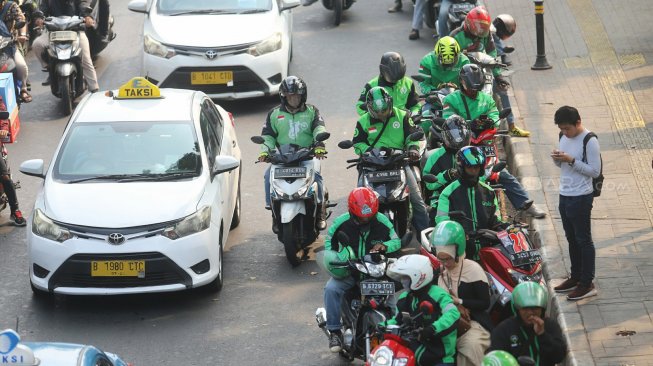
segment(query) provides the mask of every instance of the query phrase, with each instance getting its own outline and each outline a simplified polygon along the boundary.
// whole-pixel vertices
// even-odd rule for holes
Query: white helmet
[[[394,280],[401,282],[404,288],[410,288],[410,290],[418,290],[430,284],[433,278],[433,270],[429,259],[425,256],[417,254],[412,254],[410,255],[406,255],[398,259],[393,263],[390,264],[387,270],[387,275]]]

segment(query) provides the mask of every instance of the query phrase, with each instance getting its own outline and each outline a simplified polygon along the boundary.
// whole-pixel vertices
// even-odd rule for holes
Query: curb
[[[542,219],[536,219],[530,218],[530,233],[536,247],[540,249],[543,259],[543,273],[547,282],[547,287],[550,294],[549,316],[558,320],[566,339],[568,347],[568,353],[562,365],[573,366],[581,365],[585,366],[596,365],[590,350],[589,343],[582,319],[575,303],[567,301],[563,295],[556,295],[551,284],[552,279],[566,278],[568,273],[564,264],[564,253],[561,244],[558,240],[551,215],[552,209],[547,209],[547,216]],[[527,189],[529,195],[537,204],[546,206],[546,201],[542,187],[540,176],[535,163],[528,138],[517,138],[505,137],[503,142],[506,154],[509,171],[521,181],[535,182],[539,184],[528,184],[524,186],[537,189]],[[512,111],[515,117],[520,115],[516,102],[511,94]]]

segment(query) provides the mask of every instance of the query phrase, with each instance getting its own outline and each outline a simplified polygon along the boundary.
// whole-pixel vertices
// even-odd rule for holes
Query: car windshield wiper
[[[200,10],[194,10],[182,11],[174,13],[170,13],[169,16],[190,15],[214,14],[235,14],[235,11],[231,10],[213,9],[204,9]]]
[[[246,14],[261,13],[266,12],[269,10],[267,9],[247,9],[249,10],[244,10],[237,13],[240,14]]]
[[[136,175],[132,177],[126,177],[117,181],[119,182],[128,182],[148,180],[149,181],[163,181],[183,179],[197,177],[199,173],[195,172],[179,172],[175,173],[156,173],[144,174]]]
[[[128,179],[141,178],[151,176],[151,174],[112,174],[108,175],[101,175],[83,178],[72,180],[67,183],[73,184],[77,183],[94,180],[117,180]]]

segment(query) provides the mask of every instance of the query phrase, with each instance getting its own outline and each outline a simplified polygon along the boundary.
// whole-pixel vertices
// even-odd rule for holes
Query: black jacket
[[[538,366],[552,366],[563,361],[567,353],[567,345],[561,329],[557,322],[548,318],[544,318],[545,326],[545,330],[543,334],[539,336],[535,335],[532,327],[523,326],[521,319],[517,316],[513,316],[503,321],[492,331],[491,338],[491,344],[489,350],[502,350],[511,353],[516,359],[520,356],[528,356],[534,359]]]
[[[43,12],[45,16],[52,16],[56,17],[61,16],[74,16],[76,15],[81,17],[90,16],[91,9],[90,8],[91,3],[90,0],[44,0],[40,6],[40,10]]]

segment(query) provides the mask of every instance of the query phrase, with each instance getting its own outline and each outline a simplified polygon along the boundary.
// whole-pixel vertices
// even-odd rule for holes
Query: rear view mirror
[[[500,161],[492,167],[492,172],[499,172],[503,170],[506,166],[508,164],[504,161]]]
[[[437,178],[435,175],[431,174],[426,174],[422,176],[422,180],[426,182],[427,183],[435,183],[437,182]]]
[[[350,140],[343,140],[338,143],[338,147],[342,149],[348,149],[352,147],[353,147],[353,142]]]
[[[499,119],[503,119],[508,117],[512,112],[511,108],[509,106],[508,108],[501,109],[503,110],[499,113]]]
[[[4,120],[9,119],[10,114],[9,113],[8,111],[0,111],[0,119]]]
[[[263,137],[259,136],[253,136],[250,138],[253,143],[258,144],[263,144],[265,141]]]
[[[330,137],[330,133],[326,132],[321,132],[323,133],[319,133],[315,138],[316,141],[321,142],[325,141],[326,140]]]
[[[411,75],[411,78],[416,81],[418,82],[422,82],[426,80],[426,78],[425,76],[420,74],[415,74],[417,75]]]
[[[140,13],[147,13],[147,0],[133,0],[129,2],[128,7],[129,10]]]
[[[417,141],[421,140],[424,136],[424,134],[423,130],[419,129],[421,130],[411,133],[408,137],[410,141]]]

